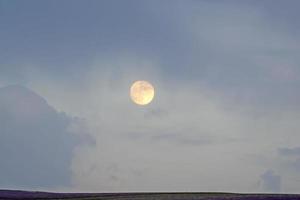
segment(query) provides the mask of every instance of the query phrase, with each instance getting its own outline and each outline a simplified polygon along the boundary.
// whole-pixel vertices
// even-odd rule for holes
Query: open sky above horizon
[[[0,0],[0,188],[59,191],[95,191],[99,192],[124,191],[203,191],[300,193],[300,29],[299,0],[185,0],[153,0],[149,1],[133,0],[59,0],[37,1]],[[129,89],[134,80],[148,80],[155,88],[156,93],[153,102],[146,106],[137,106],[130,100]]]

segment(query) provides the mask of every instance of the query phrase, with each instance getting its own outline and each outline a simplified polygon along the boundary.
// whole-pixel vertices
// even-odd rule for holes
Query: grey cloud
[[[130,140],[136,140],[145,141],[153,143],[163,142],[166,143],[178,145],[184,145],[191,146],[206,145],[218,142],[218,140],[215,140],[217,139],[212,137],[208,134],[200,134],[196,135],[194,134],[190,135],[190,133],[186,135],[182,133],[175,132],[171,133],[157,132],[154,135],[147,131],[148,132],[131,132],[126,134],[126,138]],[[222,142],[226,142],[225,140]]]
[[[279,148],[278,151],[279,154],[285,156],[300,156],[300,147],[295,147],[293,148]]]
[[[70,183],[71,172],[70,167],[72,159],[74,147],[79,144],[79,139],[77,134],[71,134],[78,130],[80,119],[70,117],[63,113],[57,112],[54,108],[47,104],[46,100],[24,87],[18,86],[7,86],[0,89],[0,158],[1,162],[0,169],[0,187],[29,188],[41,188],[45,187],[50,188],[62,186],[68,186]]]
[[[92,3],[73,3],[71,9],[67,1],[57,6],[34,2],[24,3],[20,2],[3,8],[3,15],[0,19],[5,28],[1,30],[0,37],[6,39],[2,41],[0,49],[0,86],[14,83],[25,84],[37,91],[59,110],[63,110],[72,115],[84,117],[89,124],[86,128],[78,120],[56,111],[41,98],[31,98],[28,92],[20,96],[24,88],[19,90],[19,96],[1,90],[0,115],[0,187],[5,185],[48,186],[68,183],[70,172],[68,168],[77,139],[69,132],[83,132],[90,128],[90,135],[96,138],[95,145],[76,149],[72,160],[73,184],[80,189],[93,189],[105,191],[109,189],[128,190],[132,187],[136,190],[154,189],[175,190],[222,190],[242,192],[250,191],[248,183],[256,182],[262,167],[280,170],[281,158],[290,169],[279,171],[282,177],[292,177],[284,180],[284,190],[289,189],[299,173],[298,149],[286,148],[278,150],[280,157],[277,161],[269,152],[283,144],[287,147],[297,146],[300,138],[299,131],[299,62],[299,36],[297,26],[299,13],[296,5],[290,2],[279,3],[267,2],[241,2],[181,1],[175,2],[147,1],[118,4],[99,1]],[[128,94],[129,84],[139,78],[151,81],[157,90],[154,101],[146,107],[137,107],[131,103]],[[259,156],[261,163],[241,161],[245,153]],[[268,183],[271,172],[261,176],[264,184]],[[140,172],[141,176],[130,173],[133,169]],[[34,171],[42,175],[32,177]]]
[[[185,136],[181,134],[160,134],[151,137],[152,141],[165,141],[177,144],[184,145],[192,145],[190,146],[199,145],[206,145],[215,142],[213,139],[206,135],[203,135],[195,137]]]
[[[273,172],[275,171],[269,169],[269,170],[266,171],[260,176],[261,182],[262,180],[261,184],[263,185],[261,185],[264,192],[280,192],[281,188],[281,177]]]
[[[160,108],[156,108],[158,109],[154,109],[150,110],[144,114],[144,117],[147,118],[160,117],[160,118],[164,117],[168,115],[168,111],[165,110]]]
[[[296,172],[300,172],[300,158],[299,158],[294,161],[290,163],[290,165]]]
[[[279,155],[283,157],[288,159],[285,161],[286,166],[290,169],[297,173],[300,171],[300,147],[296,147],[292,148],[279,148],[278,151]]]
[[[157,68],[158,64],[150,62],[150,64],[139,68],[140,63],[149,63],[138,56],[128,57],[116,57],[112,60],[101,59],[95,66],[88,79],[81,83],[83,87],[70,87],[52,82],[52,87],[46,87],[45,83],[35,83],[36,90],[52,102],[56,102],[56,107],[76,115],[80,115],[89,121],[91,131],[91,135],[95,137],[97,142],[95,147],[79,148],[72,163],[73,177],[73,184],[80,189],[98,191],[128,191],[132,190],[141,191],[147,189],[174,190],[179,189],[200,190],[221,190],[241,192],[249,192],[251,183],[257,182],[257,174],[260,174],[262,165],[257,165],[249,160],[243,161],[239,160],[246,154],[251,153],[263,156],[270,157],[267,153],[270,148],[275,149],[284,141],[288,147],[296,145],[290,142],[291,134],[298,130],[297,114],[286,112],[265,113],[257,118],[251,115],[260,108],[252,107],[248,108],[230,101],[223,95],[205,87],[198,86],[193,82],[169,82],[161,77],[161,72],[148,69]],[[152,103],[145,107],[138,107],[131,102],[127,92],[133,79],[147,74],[146,79],[156,84],[157,95]],[[141,176],[131,173],[132,169],[143,171]],[[114,77],[114,74],[119,74],[112,86],[110,77]],[[113,162],[117,165],[117,170],[108,169]],[[115,66],[119,66],[118,62],[122,64],[119,69],[109,70]],[[106,72],[96,66],[107,66]],[[230,180],[238,173],[236,182]],[[282,138],[282,132],[288,133],[287,137]],[[262,167],[276,166],[268,163]],[[178,183],[171,186],[170,183]],[[62,100],[61,96],[67,97]],[[65,91],[69,92],[65,96]],[[282,172],[282,176],[287,177]],[[296,137],[293,142],[297,141]]]

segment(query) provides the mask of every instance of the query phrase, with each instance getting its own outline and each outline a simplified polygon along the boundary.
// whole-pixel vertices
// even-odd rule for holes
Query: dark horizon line
[[[132,200],[137,199],[169,199],[183,197],[186,199],[204,199],[202,198],[209,199],[211,198],[216,199],[223,199],[224,197],[232,199],[247,199],[247,200],[260,198],[259,199],[300,199],[300,194],[294,194],[272,193],[244,193],[222,192],[101,192],[97,193],[93,192],[82,192],[78,193],[74,192],[54,192],[32,191],[20,190],[0,189],[0,199],[63,199],[89,199],[93,198],[98,199],[132,199]]]

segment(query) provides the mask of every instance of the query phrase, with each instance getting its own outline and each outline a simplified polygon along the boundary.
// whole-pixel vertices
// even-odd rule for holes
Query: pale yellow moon
[[[146,105],[150,103],[153,100],[154,96],[154,88],[149,82],[145,81],[135,81],[132,85],[130,89],[130,95],[133,102],[139,105]]]

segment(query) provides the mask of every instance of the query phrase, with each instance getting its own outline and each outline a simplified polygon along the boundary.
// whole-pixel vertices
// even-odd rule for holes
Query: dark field
[[[230,200],[243,200],[241,199],[250,200],[256,200],[254,199],[263,200],[273,199],[276,200],[293,200],[300,199],[300,195],[292,194],[245,194],[223,193],[58,193],[36,192],[19,191],[7,190],[0,190],[0,199],[55,199],[61,199],[80,200],[78,199],[87,200],[97,199],[108,200],[157,200],[205,200],[219,200],[223,199]]]

